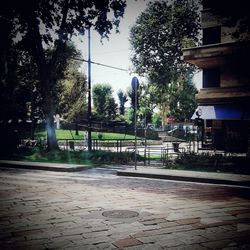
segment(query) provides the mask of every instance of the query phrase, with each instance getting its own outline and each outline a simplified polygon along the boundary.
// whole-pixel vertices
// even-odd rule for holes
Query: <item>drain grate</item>
[[[131,218],[136,217],[140,214],[134,211],[128,210],[112,210],[110,211],[106,211],[101,214],[105,217],[112,218]]]

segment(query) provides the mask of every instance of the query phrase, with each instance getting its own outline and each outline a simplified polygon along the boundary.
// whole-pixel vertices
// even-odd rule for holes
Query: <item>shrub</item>
[[[213,155],[206,153],[199,154],[193,153],[185,153],[180,155],[176,158],[175,163],[177,166],[178,164],[180,168],[185,169],[205,171],[220,172],[226,172],[246,174],[250,174],[250,163],[249,159],[245,157],[235,156],[225,156],[221,154],[213,154]]]

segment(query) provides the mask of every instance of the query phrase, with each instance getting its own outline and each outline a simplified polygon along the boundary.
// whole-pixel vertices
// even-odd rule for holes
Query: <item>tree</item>
[[[139,99],[140,101],[141,89],[139,84],[139,89],[138,87],[136,95],[137,99],[137,102],[135,102],[136,98],[135,100],[135,92],[132,88],[132,87],[127,88],[127,96],[129,97],[130,101],[130,109],[128,111],[128,119],[132,122],[130,123],[134,123],[135,113],[134,114],[135,110],[135,104],[137,104],[137,110],[139,110],[140,106]]]
[[[59,98],[58,113],[61,114],[68,123],[75,123],[76,135],[78,135],[78,125],[80,120],[86,117],[87,109],[86,99],[87,89],[87,78],[84,74],[79,71],[80,65],[81,67],[81,62],[77,60],[70,60],[64,73],[64,79],[61,80],[59,84],[60,91],[59,92]],[[80,52],[75,50],[76,49],[72,43],[71,45],[77,54],[77,58],[80,58]]]
[[[195,70],[194,66],[190,65],[182,59],[182,48],[188,45],[193,45],[198,42],[199,22],[199,18],[197,1],[189,0],[175,0],[170,2],[160,1],[150,2],[145,10],[138,18],[135,25],[132,28],[130,32],[130,42],[133,49],[133,55],[132,59],[136,72],[149,78],[150,82],[156,86],[159,99],[159,103],[162,113],[163,126],[166,122],[166,117],[169,107],[169,100],[168,89],[172,83],[184,77],[186,73]]]
[[[64,69],[64,63],[65,59],[61,54],[66,48],[66,43],[71,39],[73,35],[84,33],[85,29],[92,27],[99,32],[102,37],[108,37],[109,33],[113,26],[118,27],[120,19],[123,15],[124,10],[126,5],[124,0],[113,0],[101,1],[91,0],[87,1],[83,0],[75,1],[68,0],[40,1],[27,0],[24,5],[21,1],[10,0],[1,4],[1,22],[7,20],[11,25],[9,32],[11,38],[15,37],[31,55],[37,67],[41,95],[43,99],[42,106],[46,122],[48,150],[57,149],[58,145],[56,140],[53,117],[55,112],[55,106],[53,100],[54,89]],[[53,52],[49,58],[46,58],[46,48],[49,46],[53,48]],[[113,11],[114,18],[108,12]]]
[[[194,112],[197,106],[195,99],[195,94],[197,93],[197,89],[196,88],[193,84],[191,80],[186,77],[183,82],[177,82],[172,84],[170,90],[171,91],[169,103],[169,116],[173,116],[177,121],[183,121],[190,120],[190,118]]]
[[[37,70],[30,56],[25,52],[21,50],[19,46],[16,45],[4,47],[4,37],[2,40],[0,51],[1,56],[0,59],[0,113],[0,136],[5,143],[0,145],[0,154],[4,155],[12,152],[16,150],[19,142],[17,139],[22,134],[24,127],[26,132],[30,129],[30,138],[34,137],[35,120],[40,113],[39,104],[40,106],[40,97],[37,86]]]
[[[160,127],[162,123],[161,119],[161,115],[158,113],[154,113],[152,117],[152,123],[155,128],[160,128]]]
[[[114,120],[116,118],[117,114],[117,105],[113,96],[111,94],[110,96],[106,96],[105,101],[104,108],[105,108],[104,112],[104,116],[107,120],[108,119]]]
[[[128,100],[127,95],[124,91],[120,89],[117,94],[119,99],[119,109],[120,115],[124,115],[125,113],[125,104]]]
[[[117,105],[115,102],[114,98],[112,95],[113,91],[111,85],[106,83],[100,83],[94,85],[92,90],[93,96],[93,101],[95,110],[98,117],[99,118],[111,118],[111,119],[115,118],[116,115]]]
[[[154,86],[149,84],[141,83],[140,86],[140,96],[138,102],[139,100],[139,107],[138,114],[140,119],[145,126],[146,126],[151,122],[154,108],[156,107],[155,92]]]

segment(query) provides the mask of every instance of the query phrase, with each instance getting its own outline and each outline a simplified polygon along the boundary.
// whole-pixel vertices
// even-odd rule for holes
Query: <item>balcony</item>
[[[205,68],[216,67],[220,67],[232,61],[245,61],[245,57],[247,57],[250,49],[250,41],[243,42],[238,42],[213,44],[197,47],[183,49],[183,59],[188,62],[197,66],[202,69]]]
[[[196,96],[196,99],[199,104],[215,104],[229,102],[249,102],[250,100],[250,86],[236,86],[238,87],[222,88],[202,88]]]

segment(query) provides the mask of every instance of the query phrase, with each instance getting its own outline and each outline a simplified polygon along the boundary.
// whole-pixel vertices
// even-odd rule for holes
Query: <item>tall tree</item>
[[[79,71],[80,65],[81,67],[81,62],[77,60],[70,60],[64,73],[64,78],[60,82],[58,87],[60,88],[59,94],[59,98],[58,113],[61,114],[68,123],[75,123],[76,135],[78,135],[78,127],[80,121],[87,117],[87,106],[86,102],[87,88],[87,78],[84,74]],[[81,57],[79,51],[74,51],[77,53],[77,58]],[[74,45],[70,45],[75,50]]]
[[[139,100],[139,107],[138,114],[140,119],[142,123],[146,126],[150,123],[152,119],[153,111],[156,106],[157,100],[156,102],[155,95],[155,89],[153,85],[145,84],[146,83],[141,83],[140,86],[140,96],[138,102]]]
[[[128,100],[127,95],[124,91],[120,89],[117,93],[119,101],[119,109],[120,115],[124,115],[125,113],[125,104]]]
[[[94,107],[98,118],[109,118],[113,119],[116,115],[117,105],[115,102],[114,98],[112,95],[113,92],[112,87],[110,84],[104,83],[100,83],[94,85],[92,90],[93,96]]]
[[[190,78],[186,77],[183,81],[176,82],[172,84],[170,89],[169,90],[170,94],[169,107],[169,115],[174,117],[177,121],[183,121],[190,120],[191,117],[195,110],[197,106],[195,98],[195,94],[197,93],[197,89],[196,88],[193,84]]]
[[[108,95],[110,96],[106,96],[105,100],[104,109],[105,107],[104,113],[104,117],[107,119],[114,120],[116,118],[117,114],[117,109],[118,105],[116,104],[115,99],[112,95]]]
[[[182,48],[188,45],[193,45],[198,41],[199,23],[199,17],[197,1],[193,0],[175,0],[171,1],[155,1],[149,3],[146,9],[138,18],[135,25],[132,28],[130,32],[130,41],[133,51],[133,55],[132,59],[136,72],[149,78],[151,83],[157,85],[158,90],[163,123],[166,123],[166,117],[169,107],[169,102],[168,89],[171,83],[184,76],[189,70],[194,70],[194,66],[187,63],[182,59]]]
[[[127,96],[129,97],[130,101],[130,109],[128,111],[128,119],[133,123],[134,123],[134,119],[135,104],[137,104],[137,111],[140,107],[140,103],[139,102],[141,94],[141,89],[140,84],[137,90],[136,94],[135,94],[135,90],[132,89],[132,87],[127,88]],[[137,98],[138,99],[135,99],[135,95]]]
[[[15,39],[22,43],[24,48],[29,52],[37,66],[41,95],[43,99],[43,110],[45,117],[47,134],[48,150],[56,149],[58,146],[55,134],[54,123],[53,117],[55,112],[55,106],[53,100],[54,87],[56,86],[60,74],[63,70],[62,66],[65,58],[61,56],[66,47],[67,41],[71,39],[73,35],[84,33],[85,29],[92,27],[99,32],[102,37],[108,37],[109,33],[113,26],[118,27],[120,19],[123,15],[126,4],[124,0],[111,0],[101,1],[91,0],[87,1],[83,0],[76,1],[70,0],[57,0],[51,1],[35,0],[28,0],[24,3],[20,1],[12,0],[1,2],[1,20],[7,20],[11,25],[10,32]],[[46,58],[46,49],[49,45],[54,48],[50,58]],[[113,17],[108,12],[113,11]]]

